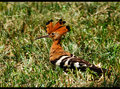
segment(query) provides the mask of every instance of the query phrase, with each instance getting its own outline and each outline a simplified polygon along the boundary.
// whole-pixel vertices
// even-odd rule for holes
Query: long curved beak
[[[48,35],[44,35],[46,36],[42,36],[35,38],[35,40],[43,38],[46,38],[50,36]]]

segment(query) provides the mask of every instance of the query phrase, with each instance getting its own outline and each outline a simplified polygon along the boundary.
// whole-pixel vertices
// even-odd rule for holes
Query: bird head
[[[46,27],[47,29],[46,30],[48,35],[42,36],[35,39],[45,38],[48,37],[54,39],[52,40],[57,40],[61,39],[62,35],[66,34],[69,30],[70,32],[70,27],[68,26],[63,25],[67,22],[65,20],[64,22],[61,18],[53,27],[53,20],[51,20],[46,23]]]

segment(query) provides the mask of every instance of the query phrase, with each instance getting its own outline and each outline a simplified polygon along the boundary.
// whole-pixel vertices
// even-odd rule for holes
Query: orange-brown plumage
[[[50,49],[50,61],[54,61],[55,60],[61,56],[64,55],[68,55],[68,56],[72,55],[68,52],[64,51],[60,44],[60,41],[58,40],[54,41],[53,42],[53,43]]]
[[[52,21],[54,20],[50,20],[46,25],[47,29],[47,33],[50,34],[53,30],[53,25]]]
[[[53,20],[48,21],[46,24],[47,29],[47,33],[50,34],[56,30],[60,27],[64,25],[63,24],[67,23],[64,21],[63,22],[61,18],[55,25],[53,28],[53,22],[52,24]]]
[[[63,21],[62,20],[61,18],[55,25],[53,29],[53,31],[54,31],[65,24],[67,22]]]
[[[75,67],[76,67],[82,71],[87,69],[85,68],[89,68],[94,71],[98,73],[98,74],[105,73],[107,69],[101,68],[96,67],[95,65],[91,64],[87,61],[84,60],[80,58],[78,58],[72,54],[68,52],[64,51],[64,50],[61,45],[60,43],[62,35],[66,34],[70,29],[70,27],[68,26],[64,26],[65,22],[64,20],[63,22],[61,18],[55,25],[55,27],[52,22],[54,21],[52,20],[48,21],[46,25],[47,29],[47,31],[48,35],[46,36],[38,37],[37,39],[41,38],[46,37],[52,38],[53,42],[53,43],[50,49],[50,56],[49,60],[55,65],[59,65],[61,67],[66,69],[67,68],[71,68],[75,69]]]
[[[70,27],[64,26],[63,26],[65,22],[64,20],[63,22],[61,18],[55,25],[54,28],[52,22],[51,21],[53,20],[48,21],[46,28],[47,26],[47,33],[51,35],[48,36],[53,39],[53,43],[50,49],[50,61],[53,61],[60,57],[62,55],[66,55],[70,56],[70,53],[63,50],[63,49],[60,43],[61,37],[61,36],[70,30],[68,28]],[[51,26],[53,27],[50,27]]]

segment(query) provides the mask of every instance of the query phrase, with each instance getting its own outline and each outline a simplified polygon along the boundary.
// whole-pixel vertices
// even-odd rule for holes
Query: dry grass
[[[120,2],[0,2],[0,42],[0,87],[120,87],[120,71],[119,73],[120,67],[120,29],[119,31],[120,25]],[[102,76],[100,80],[89,81],[95,78],[87,72],[83,73],[77,70],[75,75],[72,72],[65,74],[62,69],[58,67],[54,68],[52,64],[49,61],[49,50],[52,43],[52,39],[43,39],[36,41],[32,40],[37,36],[46,34],[45,28],[45,24],[48,20],[52,19],[56,21],[61,18],[63,18],[71,28],[71,31],[68,33],[66,35],[62,41],[62,44],[65,50],[70,52],[77,56],[97,65],[100,64],[100,66],[104,68],[109,68],[111,65],[112,73],[110,79],[105,78],[105,80]]]

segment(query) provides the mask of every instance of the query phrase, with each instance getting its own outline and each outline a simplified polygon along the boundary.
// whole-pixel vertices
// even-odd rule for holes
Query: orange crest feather
[[[51,20],[46,23],[47,31],[48,34],[52,33],[53,27],[53,22],[52,24],[53,20]]]
[[[53,32],[57,32],[62,35],[69,31],[70,27],[68,26],[62,26],[67,22],[63,21],[62,20],[61,18],[55,25],[53,28],[53,22],[52,24],[53,20],[48,21],[46,24],[47,29],[47,33],[50,34]]]

